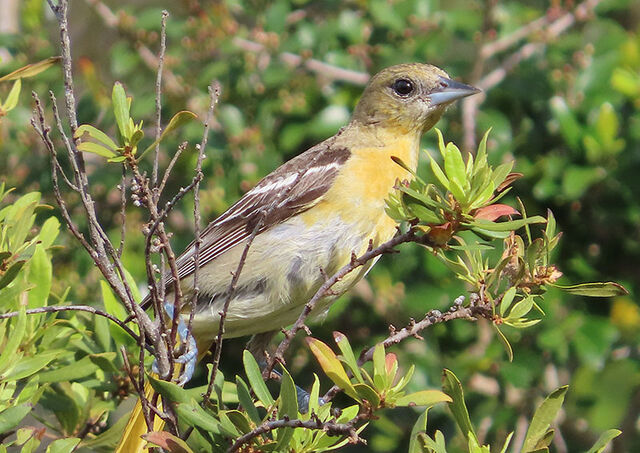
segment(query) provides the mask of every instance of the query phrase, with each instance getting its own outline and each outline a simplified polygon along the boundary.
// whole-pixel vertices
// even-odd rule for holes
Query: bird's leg
[[[272,331],[253,335],[247,344],[246,349],[250,351],[256,360],[261,369],[264,370],[267,364],[267,351],[272,339],[278,331]],[[299,411],[302,413],[306,413],[309,407],[310,393],[296,385],[297,398]],[[274,369],[272,372],[278,376],[282,376],[282,373]],[[324,405],[324,401],[321,397],[319,400],[320,405]]]
[[[174,362],[184,364],[184,367],[177,383],[182,386],[188,382],[193,376],[197,362],[198,351],[197,348],[196,341],[181,317],[178,320],[178,335],[181,341],[185,346],[183,354],[178,357]],[[165,303],[164,308],[170,319],[173,320],[174,314],[174,305],[170,303]],[[153,371],[157,373],[156,361],[154,360],[152,367]]]

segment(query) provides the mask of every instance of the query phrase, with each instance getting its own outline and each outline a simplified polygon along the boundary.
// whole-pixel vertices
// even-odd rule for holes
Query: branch
[[[303,428],[313,430],[321,430],[326,432],[331,436],[341,436],[339,435],[349,436],[351,443],[362,443],[366,444],[366,441],[358,436],[355,424],[359,420],[359,416],[347,423],[336,423],[334,420],[323,422],[313,414],[311,420],[289,419],[287,418],[265,422],[251,431],[238,438],[234,443],[227,451],[227,453],[232,453],[240,450],[242,446],[248,443],[253,439],[263,434],[282,427]]]
[[[453,304],[447,311],[443,313],[438,310],[430,310],[421,321],[416,322],[412,319],[408,325],[397,332],[391,325],[391,333],[382,343],[386,349],[403,341],[411,337],[421,339],[420,332],[429,327],[438,324],[458,319],[475,320],[479,318],[492,319],[493,315],[493,308],[491,302],[484,302],[476,303],[481,299],[476,293],[470,296],[471,302],[470,306],[462,307],[465,297],[461,296],[455,299]],[[358,360],[358,366],[362,366],[367,362],[372,360],[375,348],[374,346],[362,352]],[[335,385],[322,397],[324,401],[330,401],[335,395],[341,391],[339,387]]]
[[[168,11],[164,10],[163,9],[161,19],[161,27],[160,50],[158,58],[158,63],[156,81],[156,94],[155,98],[156,118],[156,132],[155,136],[156,144],[154,154],[152,176],[151,184],[154,189],[157,185],[158,167],[160,143],[160,138],[162,130],[161,117],[162,74],[164,65],[164,60],[166,49],[166,20],[169,15]]]
[[[360,72],[343,68],[320,61],[316,59],[306,59],[293,53],[287,52],[283,52],[278,55],[279,59],[283,62],[291,66],[296,67],[301,66],[312,72],[319,74],[332,80],[342,80],[357,85],[365,85],[371,77],[368,73]],[[233,44],[244,51],[256,53],[268,52],[266,47],[259,43],[238,37],[233,38]]]
[[[90,306],[80,305],[69,305],[67,306],[52,306],[40,307],[26,310],[26,315],[49,313],[53,313],[67,311],[81,311],[104,317],[116,324],[137,341],[140,337],[122,321],[116,317],[108,313]],[[18,316],[21,313],[18,311],[17,311],[0,314],[0,319],[6,319]]]
[[[411,229],[405,233],[398,235],[374,249],[370,249],[359,257],[352,255],[351,261],[340,269],[332,276],[326,280],[324,284],[320,287],[311,299],[306,303],[302,312],[292,327],[286,332],[275,353],[270,357],[263,373],[264,376],[269,376],[275,365],[276,361],[284,362],[284,354],[293,339],[300,329],[305,329],[305,321],[316,305],[322,298],[330,294],[332,286],[334,285],[351,272],[374,258],[383,254],[393,251],[394,247],[400,244],[416,240],[415,230]]]

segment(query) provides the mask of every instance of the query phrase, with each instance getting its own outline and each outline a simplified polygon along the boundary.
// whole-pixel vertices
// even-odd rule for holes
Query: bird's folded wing
[[[332,146],[334,141],[329,139],[284,164],[263,179],[225,212],[202,231],[198,259],[200,268],[250,236],[259,223],[258,234],[310,208],[319,201],[332,185],[341,167],[349,158],[351,153],[348,148]],[[193,274],[194,268],[195,240],[187,248],[177,259],[178,277],[183,278]],[[166,285],[173,284],[173,277],[168,275],[165,279]]]

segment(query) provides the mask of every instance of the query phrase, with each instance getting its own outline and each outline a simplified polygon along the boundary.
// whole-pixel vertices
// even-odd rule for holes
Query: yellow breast
[[[399,158],[410,168],[416,169],[418,157],[418,138],[412,135],[390,136],[383,131],[379,131],[375,141],[381,146],[355,147],[351,149],[351,156],[344,165],[331,188],[317,205],[300,216],[309,225],[333,216],[339,216],[347,223],[354,224],[354,234],[365,234],[367,243],[370,238],[376,245],[389,239],[394,235],[396,224],[385,212],[385,202],[398,179],[405,179],[409,176],[408,172],[392,160],[392,156]]]

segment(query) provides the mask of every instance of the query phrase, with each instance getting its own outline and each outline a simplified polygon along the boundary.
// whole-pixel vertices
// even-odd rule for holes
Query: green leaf
[[[311,351],[322,368],[329,378],[348,395],[359,401],[359,397],[349,379],[341,363],[333,351],[324,343],[312,337],[307,337],[305,340]]]
[[[113,293],[107,282],[102,279],[100,282],[102,297],[106,312],[121,320],[126,319],[127,315],[126,309],[123,306],[118,300]],[[114,323],[110,322],[109,325],[109,329],[113,338],[115,343],[119,345],[133,345],[136,341],[128,335],[121,327]]]
[[[509,361],[512,362],[513,360],[513,351],[509,341],[508,340],[503,333],[498,327],[496,324],[492,324],[494,328],[506,351],[507,352]]]
[[[17,427],[24,417],[31,411],[32,407],[32,403],[24,403],[19,405],[11,407],[1,412],[0,413],[0,433],[5,433],[12,430]]]
[[[258,365],[252,354],[247,350],[243,350],[243,362],[249,383],[257,397],[265,407],[269,407],[274,404],[274,400],[267,388]]]
[[[443,223],[443,219],[442,219],[434,212],[421,204],[415,203],[407,203],[407,209],[411,215],[416,217],[422,224],[439,224]]]
[[[418,418],[412,429],[410,436],[410,443],[408,448],[407,453],[422,453],[422,449],[418,440],[418,433],[425,433],[427,423],[427,419],[429,408],[426,408],[425,410]]]
[[[3,105],[2,104],[2,109],[5,113],[11,110],[17,105],[21,88],[21,79],[17,79],[14,83]]]
[[[451,411],[458,426],[461,430],[467,440],[471,435],[477,442],[477,437],[471,423],[464,399],[464,393],[460,382],[453,372],[447,369],[443,369],[443,391],[452,398],[452,402],[448,404]]]
[[[462,224],[466,227],[488,231],[498,232],[515,231],[526,225],[545,223],[546,219],[540,216],[527,217],[529,218],[502,222],[495,222],[479,219],[468,223]]]
[[[77,438],[70,437],[56,440],[50,444],[46,451],[48,453],[69,453],[73,452],[78,444],[80,443],[81,439]]]
[[[620,296],[629,294],[627,290],[621,285],[615,282],[595,282],[593,283],[587,283],[572,285],[566,285],[548,284],[551,286],[559,289],[570,294],[591,297],[609,297]]]
[[[534,301],[534,296],[530,295],[515,304],[509,313],[509,318],[517,319],[522,317],[526,315],[532,309]]]
[[[196,114],[190,111],[180,111],[173,116],[164,130],[158,139],[156,140],[143,151],[139,158],[141,158],[148,152],[155,148],[155,146],[167,137],[170,133],[179,128],[193,119],[197,118]]]
[[[155,391],[159,393],[164,398],[173,402],[180,403],[189,403],[195,400],[188,391],[177,384],[160,379],[150,375],[148,375],[149,382]]]
[[[298,414],[298,409],[297,394],[295,384],[288,371],[283,368],[283,373],[281,379],[281,387],[279,399],[279,407],[278,414],[279,418],[289,417],[291,419],[297,418]],[[277,441],[276,450],[280,451],[281,450],[286,451],[290,449],[288,447],[294,433],[294,428],[287,427],[277,429]]]
[[[0,373],[15,365],[16,353],[24,336],[27,318],[25,305],[21,303],[18,317],[11,320],[11,329],[7,336],[7,340],[0,356]],[[0,430],[0,433],[7,431],[5,430]]]
[[[50,67],[61,59],[61,57],[58,56],[54,57],[50,57],[46,59],[39,62],[27,65],[16,70],[0,78],[0,82],[24,78],[32,77],[42,72]]]
[[[450,182],[449,180],[440,167],[433,157],[429,155],[431,168],[434,175],[445,189],[450,190]]]
[[[347,365],[355,377],[359,382],[363,382],[362,376],[354,354],[350,344],[346,336],[340,332],[334,330],[333,335],[334,341],[335,341],[342,354],[342,359]]]
[[[58,356],[64,353],[66,351],[58,350],[52,351],[43,351],[34,356],[22,359],[13,367],[11,371],[4,379],[7,380],[18,380],[33,375],[49,364],[53,360]]]
[[[247,385],[244,381],[240,376],[236,376],[237,391],[239,402],[242,407],[247,413],[253,422],[257,424],[260,424],[262,420],[261,420],[260,416],[251,396]]]
[[[422,390],[398,398],[395,403],[398,406],[426,406],[430,407],[439,403],[449,403],[453,402],[452,398],[448,395],[438,390]]]
[[[184,421],[188,425],[198,427],[208,432],[215,434],[222,434],[224,430],[220,421],[216,419],[202,408],[202,407],[193,400],[189,403],[176,403],[175,408],[178,415],[179,419]],[[228,434],[233,435],[233,432]]]
[[[92,153],[103,157],[110,158],[118,156],[114,152],[107,148],[97,143],[91,142],[82,142],[76,146],[79,151]]]
[[[130,104],[126,96],[125,90],[120,82],[115,82],[112,92],[112,101],[115,118],[122,138],[128,141],[130,138],[129,122],[130,118]]]
[[[486,150],[488,137],[490,133],[492,128],[489,128],[485,133],[478,146],[478,150],[477,150],[474,168],[474,173],[478,171],[483,167],[487,166],[487,152]]]
[[[193,453],[185,441],[166,431],[159,431],[161,432],[154,431],[143,435],[142,438],[154,446],[159,447],[170,453]]]
[[[515,287],[510,287],[504,294],[500,303],[500,316],[502,317],[510,306],[516,294],[517,288]]]
[[[117,151],[118,147],[114,141],[109,137],[105,133],[89,124],[84,124],[79,126],[74,135],[74,138],[81,138],[86,133],[92,138],[98,141],[104,145],[108,149],[112,151]]]
[[[526,453],[535,451],[538,447],[538,443],[544,438],[551,424],[555,418],[563,403],[565,395],[569,386],[562,386],[550,394],[537,409],[529,427],[524,442],[522,451]]]
[[[17,276],[19,272],[24,265],[26,261],[25,260],[21,260],[13,263],[5,272],[0,279],[0,289],[4,288],[12,282]]]
[[[384,345],[381,343],[377,343],[375,346],[373,356],[374,376],[374,383],[378,390],[382,390],[386,389],[388,383],[386,370],[385,351]]]
[[[39,378],[41,383],[47,383],[67,381],[75,381],[93,374],[100,369],[91,359],[88,355],[71,364],[40,373]]]
[[[509,445],[514,434],[514,432],[511,432],[507,437],[501,450],[500,449],[500,453],[506,453]]]
[[[49,217],[42,226],[38,235],[38,238],[42,245],[45,249],[49,248],[53,243],[59,234],[60,222],[56,217]]]
[[[372,387],[367,384],[363,383],[357,383],[353,385],[356,392],[359,396],[361,400],[366,400],[370,403],[371,407],[376,408],[379,406],[381,400],[379,395]]]
[[[445,149],[444,162],[445,172],[449,181],[453,182],[458,185],[461,189],[465,189],[468,187],[469,183],[466,176],[466,168],[460,151],[455,144],[450,142],[446,145]]]
[[[514,163],[515,162],[511,161],[500,165],[493,170],[492,175],[492,179],[494,187],[498,188],[505,180],[510,173],[513,167]]]
[[[609,429],[601,435],[594,445],[589,449],[587,453],[599,453],[603,452],[605,448],[612,440],[620,435],[622,431],[615,429]]]
[[[29,291],[28,298],[28,307],[31,308],[47,306],[47,304],[52,282],[52,266],[51,261],[44,248],[41,244],[37,244],[33,255],[29,264],[29,269],[28,278],[31,283],[36,285]]]

